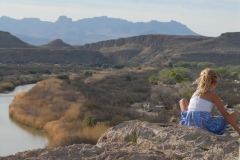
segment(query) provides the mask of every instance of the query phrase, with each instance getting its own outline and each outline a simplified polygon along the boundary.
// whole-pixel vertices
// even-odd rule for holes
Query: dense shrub
[[[7,91],[12,91],[14,89],[15,85],[11,82],[0,82],[0,92]]]
[[[189,62],[179,61],[179,62],[173,65],[173,67],[182,67],[187,68],[192,67],[191,62]]]
[[[150,83],[157,84],[158,80],[159,80],[158,76],[151,76],[150,78],[149,76],[149,81]]]
[[[83,74],[87,77],[91,77],[92,76],[92,72],[88,71],[87,71]]]
[[[94,126],[95,124],[96,126],[97,121],[95,117],[91,115],[90,116],[86,116],[84,119],[85,126],[86,125],[90,127]]]
[[[118,69],[122,69],[127,65],[123,64],[117,64],[112,66],[114,67],[112,68]]]
[[[215,64],[210,62],[201,62],[197,64],[197,67],[206,68],[211,68],[215,66]]]
[[[65,78],[65,80],[70,78],[69,77],[68,75],[58,75],[57,78],[60,79],[64,80]]]

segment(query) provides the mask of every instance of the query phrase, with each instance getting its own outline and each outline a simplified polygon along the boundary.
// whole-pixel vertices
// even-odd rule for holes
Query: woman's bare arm
[[[238,133],[239,135],[240,133],[240,129],[236,122],[227,111],[224,107],[224,105],[223,105],[221,100],[215,93],[212,98],[213,98],[213,102],[214,102],[221,113],[226,120]]]

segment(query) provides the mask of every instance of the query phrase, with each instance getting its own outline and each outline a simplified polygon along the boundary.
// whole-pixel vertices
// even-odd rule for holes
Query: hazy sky
[[[6,16],[17,19],[27,18],[32,17],[41,19],[43,21],[50,21],[55,22],[59,16],[64,15],[70,18],[74,21],[85,18],[89,18],[103,16],[107,16],[113,18],[119,18],[134,22],[148,22],[152,20],[156,20],[162,22],[167,22],[174,20],[184,24],[196,33],[206,36],[211,36],[215,37],[220,35],[221,33],[230,32],[240,32],[240,0],[0,0],[0,16]]]

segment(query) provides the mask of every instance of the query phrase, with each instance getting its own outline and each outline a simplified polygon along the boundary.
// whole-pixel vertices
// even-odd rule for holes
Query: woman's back
[[[198,94],[196,95],[190,99],[189,105],[188,107],[188,111],[202,111],[211,112],[212,110],[213,105],[212,101],[209,100],[201,97]]]

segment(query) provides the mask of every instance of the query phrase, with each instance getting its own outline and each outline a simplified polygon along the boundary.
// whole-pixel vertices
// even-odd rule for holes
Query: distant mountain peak
[[[65,16],[60,16],[56,22],[57,23],[72,23],[72,21],[73,23],[72,18],[69,18]]]
[[[49,43],[45,45],[42,46],[46,47],[70,47],[72,46],[68,44],[63,42],[61,39],[57,39],[53,41],[52,41]]]
[[[40,22],[41,20],[38,18],[23,18],[22,21],[36,21]]]
[[[9,32],[0,31],[0,48],[29,48],[30,46],[30,45],[22,41],[16,37],[11,35]]]
[[[64,16],[60,16],[56,22],[45,22],[38,19],[31,18],[19,20],[4,18],[0,18],[0,30],[7,31],[17,36],[28,43],[37,45],[47,44],[51,40],[55,39],[60,38],[67,43],[73,45],[79,45],[113,39],[119,38],[123,38],[140,35],[156,34],[179,35],[199,35],[194,32],[185,25],[175,21],[165,22],[160,22],[156,20],[153,20],[149,22],[138,22],[134,23],[123,19],[117,18],[110,18],[106,16],[95,17],[91,18],[86,18],[75,21],[68,17],[63,15]]]
[[[9,19],[9,17],[5,16],[1,16],[0,18],[5,19]]]

